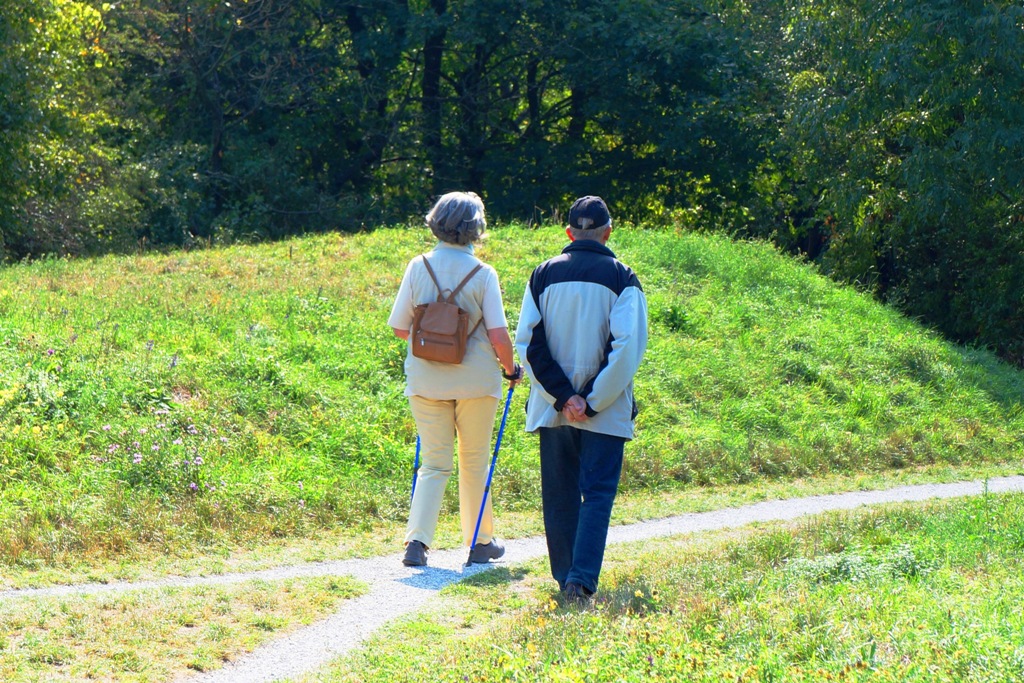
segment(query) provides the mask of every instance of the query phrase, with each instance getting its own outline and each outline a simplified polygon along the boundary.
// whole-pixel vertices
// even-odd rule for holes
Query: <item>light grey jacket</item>
[[[531,276],[524,297],[515,339],[516,350],[531,381],[527,410],[526,430],[532,432],[540,427],[573,426],[581,429],[632,439],[637,409],[633,394],[633,381],[646,349],[648,333],[647,304],[641,285],[632,270],[617,260],[610,249],[593,240],[581,240],[570,243],[558,256],[538,266]],[[563,406],[575,393],[587,400],[589,420],[571,423],[561,413]]]

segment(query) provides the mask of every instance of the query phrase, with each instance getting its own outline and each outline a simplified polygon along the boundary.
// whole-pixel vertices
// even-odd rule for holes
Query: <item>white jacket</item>
[[[617,260],[610,249],[593,240],[577,240],[563,249],[562,254],[543,263],[534,270],[527,285],[515,339],[518,356],[530,378],[531,388],[527,406],[526,431],[533,432],[539,428],[569,425],[582,429],[629,439],[633,437],[636,406],[633,394],[633,379],[646,349],[648,332],[646,299],[639,281],[632,270]],[[571,423],[561,413],[562,407],[575,393],[587,400],[589,420]]]

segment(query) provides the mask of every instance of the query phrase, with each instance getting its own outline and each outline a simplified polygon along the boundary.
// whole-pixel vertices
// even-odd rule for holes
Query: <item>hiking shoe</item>
[[[593,594],[580,584],[571,582],[567,583],[563,591],[563,599],[567,605],[583,607],[591,603]]]
[[[405,566],[424,566],[427,564],[426,547],[422,542],[414,540],[407,543],[405,554],[402,561]]]
[[[481,563],[485,563],[503,556],[505,551],[504,547],[495,540],[485,544],[477,544],[471,551],[469,557],[469,563],[476,564]]]

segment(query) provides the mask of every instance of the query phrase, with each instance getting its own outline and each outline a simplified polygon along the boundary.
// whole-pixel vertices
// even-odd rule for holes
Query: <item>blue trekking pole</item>
[[[412,489],[410,497],[410,505],[414,497],[418,472],[420,464],[420,436],[417,434],[414,460],[412,476]]]
[[[491,485],[494,470],[500,447],[512,397],[514,385],[511,385],[508,390],[502,417],[487,478],[477,522],[475,528],[466,564],[467,567],[472,564],[471,559],[474,548],[475,549],[488,495]]]

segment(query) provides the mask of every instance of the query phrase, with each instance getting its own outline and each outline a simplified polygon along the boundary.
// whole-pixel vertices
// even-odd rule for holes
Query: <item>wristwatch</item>
[[[517,362],[514,366],[514,370],[512,374],[506,374],[502,369],[502,375],[505,380],[513,381],[517,381],[521,380],[522,376],[522,367]]]

